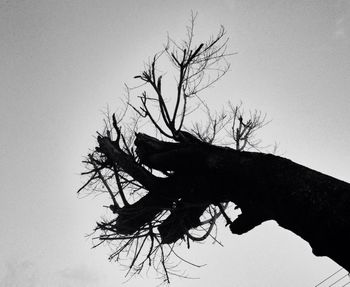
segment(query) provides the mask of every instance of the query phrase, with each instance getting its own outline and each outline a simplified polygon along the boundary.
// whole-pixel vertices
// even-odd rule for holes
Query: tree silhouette
[[[97,148],[88,155],[85,161],[87,169],[83,174],[90,177],[80,190],[87,189],[95,193],[107,193],[111,200],[111,217],[98,222],[94,232],[97,246],[105,242],[110,242],[114,248],[110,258],[126,264],[132,274],[139,273],[146,266],[152,266],[163,275],[166,282],[173,273],[168,260],[170,256],[177,256],[176,247],[183,241],[189,248],[192,242],[202,241],[209,237],[216,239],[216,221],[223,217],[233,234],[243,234],[266,220],[274,220],[281,226],[297,234],[308,242],[317,256],[328,256],[350,271],[349,247],[350,237],[350,184],[320,173],[278,156],[257,151],[259,144],[254,135],[265,123],[265,116],[258,112],[250,113],[247,118],[240,106],[229,105],[228,109],[213,115],[199,94],[221,78],[229,70],[226,32],[222,26],[217,35],[202,43],[194,44],[194,28],[195,16],[192,16],[185,41],[177,42],[169,38],[162,52],[156,54],[135,79],[141,82],[141,87],[145,89],[138,98],[140,107],[132,103],[130,92],[135,90],[127,87],[128,96],[125,110],[118,114],[107,114],[104,131],[97,136]],[[176,84],[164,85],[164,79],[172,77],[161,72],[160,67],[164,58],[169,61],[175,74]],[[204,111],[208,120],[204,123],[194,123],[190,129],[186,120],[199,111]],[[235,208],[242,212],[235,221],[230,219]],[[131,121],[126,123],[127,113],[132,113]],[[165,97],[171,93],[173,97]]]

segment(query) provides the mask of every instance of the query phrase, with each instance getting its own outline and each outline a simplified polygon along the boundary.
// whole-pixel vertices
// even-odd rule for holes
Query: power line
[[[346,277],[350,275],[348,274],[350,273],[346,274],[340,278],[330,285],[329,286],[329,287],[333,286],[340,281]],[[349,281],[347,284],[350,283]]]
[[[335,272],[334,273],[330,275],[326,278],[320,282],[316,285],[314,286],[316,287],[320,286],[320,285],[329,279],[333,276],[340,272],[340,271],[344,269],[342,268],[341,268]],[[331,284],[330,286],[332,286]]]

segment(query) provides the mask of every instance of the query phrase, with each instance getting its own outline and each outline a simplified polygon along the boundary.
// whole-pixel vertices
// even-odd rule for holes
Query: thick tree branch
[[[290,230],[308,241],[316,255],[329,256],[345,268],[350,269],[349,257],[350,227],[350,184],[344,182],[295,163],[287,159],[269,154],[246,152],[238,152],[231,149],[204,144],[200,145],[162,142],[140,134],[137,139],[138,152],[143,163],[153,168],[172,170],[176,173],[186,173],[191,175],[192,180],[199,175],[204,183],[195,182],[195,196],[197,204],[204,203],[209,199],[211,203],[231,201],[238,205],[242,211],[242,215],[230,225],[232,232],[241,234],[268,220],[275,220],[283,227]],[[177,219],[179,235],[172,235],[173,240],[181,237],[181,228],[188,229],[195,226],[199,215],[193,217],[191,223],[181,223],[186,213],[182,211],[182,216],[175,215],[181,212],[181,204],[166,221],[173,227]],[[189,186],[191,185],[191,180],[182,178]],[[161,233],[166,230],[164,222]],[[210,181],[216,185],[209,185]],[[173,242],[168,239],[164,242]]]
[[[116,163],[127,173],[141,184],[148,190],[154,189],[158,181],[158,178],[138,164],[135,161],[131,156],[116,148],[112,141],[107,137],[100,137],[99,135],[98,140],[99,146],[98,150],[104,154],[111,162]]]

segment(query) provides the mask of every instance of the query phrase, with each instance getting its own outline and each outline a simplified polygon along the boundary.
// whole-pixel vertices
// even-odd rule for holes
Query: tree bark
[[[138,134],[135,143],[141,164],[157,170],[170,172],[168,177],[155,179],[138,171],[140,178],[134,178],[142,183],[143,179],[150,188],[148,194],[138,202],[123,209],[137,210],[138,217],[131,219],[127,212],[120,214],[118,218],[121,227],[128,221],[129,231],[120,230],[125,233],[131,233],[154,217],[157,213],[166,208],[171,209],[171,214],[158,228],[164,243],[171,243],[182,237],[189,229],[200,225],[199,218],[208,205],[231,201],[241,209],[242,213],[229,227],[234,234],[243,234],[267,220],[274,220],[282,227],[288,229],[308,242],[316,256],[328,256],[349,271],[350,267],[349,245],[350,241],[350,184],[303,166],[281,157],[270,154],[247,152],[241,152],[231,149],[199,142],[188,143],[174,143],[164,142],[143,134]],[[100,145],[100,149],[114,161],[118,162],[118,156],[109,150],[114,146]],[[126,169],[131,167],[126,164]]]

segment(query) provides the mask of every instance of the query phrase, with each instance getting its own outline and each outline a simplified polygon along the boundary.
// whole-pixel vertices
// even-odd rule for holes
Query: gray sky
[[[123,92],[123,83],[131,80],[143,67],[143,63],[163,46],[168,31],[176,40],[183,37],[191,9],[199,13],[196,36],[204,40],[216,32],[222,23],[228,31],[230,51],[239,53],[231,58],[232,70],[208,92],[207,102],[214,108],[218,108],[229,100],[236,104],[242,100],[246,108],[263,110],[272,121],[261,135],[267,143],[279,142],[280,154],[299,163],[349,182],[350,104],[350,1],[323,1],[100,1],[6,1],[0,0],[0,107],[1,153],[0,170],[2,186],[0,206],[0,225],[2,229],[0,243],[0,287],[23,286],[119,286],[124,280],[125,271],[117,264],[108,262],[109,247],[91,249],[91,240],[84,237],[105,212],[102,205],[105,199],[90,197],[79,200],[75,192],[81,183],[82,158],[94,144],[94,135],[102,126],[102,112],[107,104],[116,109]],[[208,264],[199,269],[184,265],[183,269],[197,280],[173,280],[173,286],[313,286],[340,267],[329,259],[314,257],[308,244],[290,232],[279,228],[275,222],[269,222],[242,236],[233,236],[226,229],[219,232],[225,248],[209,243],[182,251],[184,256],[198,264]],[[129,281],[125,286],[156,286],[159,282],[151,275]]]

